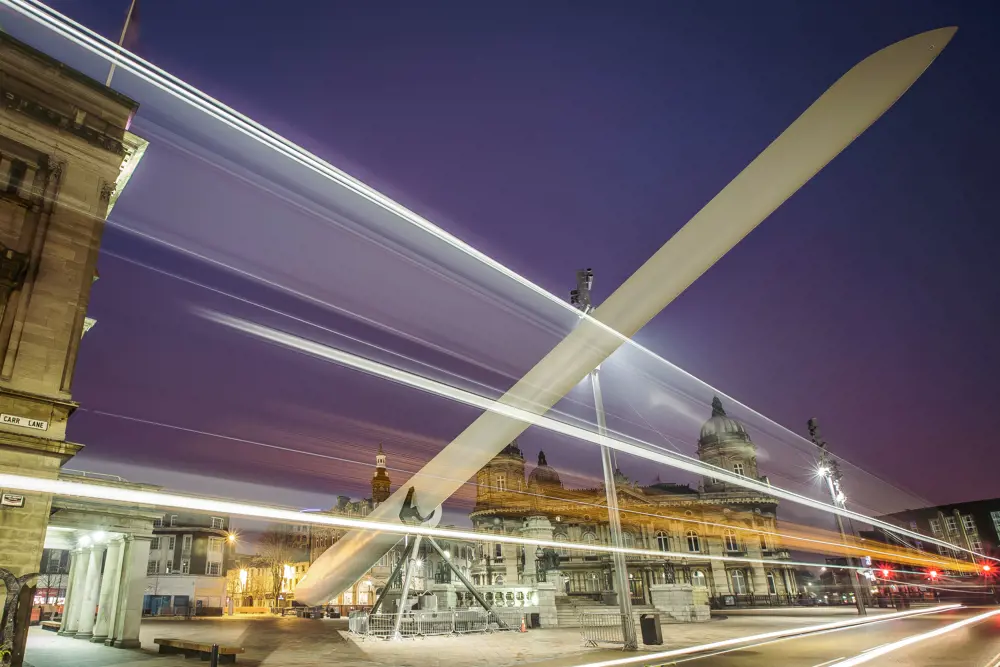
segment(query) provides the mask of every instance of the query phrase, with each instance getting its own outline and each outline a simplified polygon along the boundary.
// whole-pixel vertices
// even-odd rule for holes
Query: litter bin
[[[663,645],[661,626],[659,614],[652,613],[640,614],[640,623],[643,645]]]

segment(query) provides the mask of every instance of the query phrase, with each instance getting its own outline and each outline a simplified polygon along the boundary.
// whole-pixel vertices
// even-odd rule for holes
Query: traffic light
[[[928,574],[929,574],[929,578],[932,580],[936,580],[938,576],[938,572],[935,570],[930,570]]]
[[[883,578],[887,578],[890,576],[891,572],[889,569],[885,568],[884,567],[881,571]]]

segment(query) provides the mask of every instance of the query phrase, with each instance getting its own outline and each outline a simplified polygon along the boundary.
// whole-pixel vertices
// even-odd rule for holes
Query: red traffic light
[[[886,578],[890,576],[891,572],[889,569],[882,569],[881,572],[883,577],[887,577]]]
[[[930,570],[928,574],[931,579],[936,579],[939,573],[935,570]]]
[[[988,564],[983,564],[982,567],[983,572],[988,573],[992,571],[992,567]]]

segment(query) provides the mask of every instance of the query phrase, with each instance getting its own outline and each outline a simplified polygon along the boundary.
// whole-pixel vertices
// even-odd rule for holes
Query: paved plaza
[[[357,638],[347,633],[346,620],[282,618],[239,617],[188,621],[151,619],[143,620],[140,636],[142,649],[128,650],[108,648],[34,628],[29,632],[27,664],[33,667],[176,667],[198,663],[197,659],[158,655],[153,639],[161,636],[244,647],[247,652],[238,658],[237,664],[259,667],[318,667],[333,664],[345,667],[373,667],[378,664],[405,667],[431,667],[465,665],[500,667],[529,664],[539,667],[567,667],[602,658],[621,657],[621,650],[585,648],[577,629],[537,629],[524,634],[511,632],[451,637],[438,637],[390,642]],[[802,627],[852,617],[853,608],[832,610],[796,610],[777,615],[758,614],[715,616],[710,622],[695,624],[671,624],[663,625],[664,647],[642,647],[648,651],[672,649],[788,628]]]

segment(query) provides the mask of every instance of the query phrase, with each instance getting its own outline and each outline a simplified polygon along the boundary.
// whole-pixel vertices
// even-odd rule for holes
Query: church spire
[[[391,495],[391,482],[386,469],[386,456],[383,449],[382,443],[380,443],[376,457],[376,469],[372,481],[372,498],[375,504],[383,502]]]

